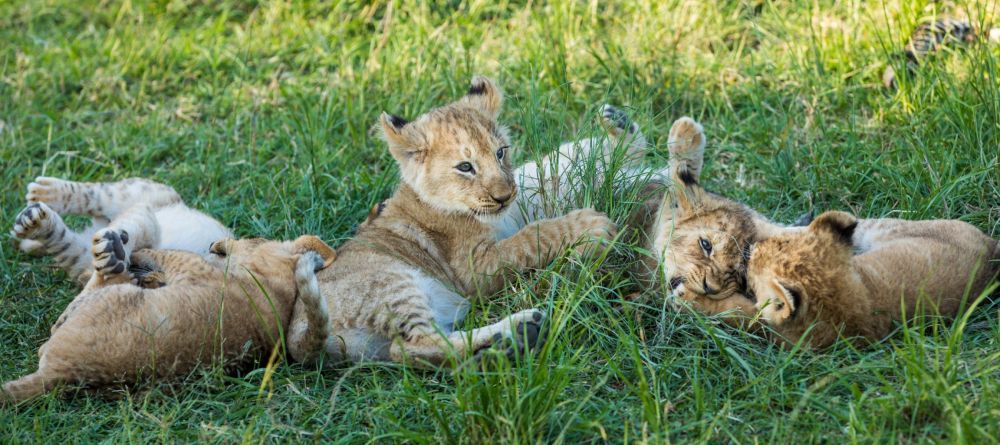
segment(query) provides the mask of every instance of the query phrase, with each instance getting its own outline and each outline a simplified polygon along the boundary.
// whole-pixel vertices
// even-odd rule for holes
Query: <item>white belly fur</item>
[[[232,232],[216,220],[201,212],[192,209],[183,204],[176,204],[156,210],[155,216],[161,231],[161,239],[158,248],[189,251],[202,255],[207,254],[211,243],[226,238],[232,237]]]

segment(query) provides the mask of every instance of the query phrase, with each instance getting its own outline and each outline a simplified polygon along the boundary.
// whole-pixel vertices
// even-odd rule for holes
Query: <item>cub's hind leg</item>
[[[420,364],[438,366],[450,363],[447,359],[453,355],[460,358],[476,357],[481,358],[484,351],[498,345],[507,356],[511,357],[518,352],[537,349],[543,341],[541,333],[541,325],[544,318],[540,311],[531,309],[519,312],[491,325],[467,331],[459,331],[448,333],[440,332],[429,325],[415,324],[413,329],[402,333],[390,348],[391,360],[398,362],[414,361]]]
[[[22,247],[27,241],[33,248],[33,252],[54,256],[57,267],[64,270],[71,277],[81,283],[85,283],[89,278],[93,269],[91,268],[90,241],[87,236],[76,232],[67,227],[59,215],[44,202],[36,202],[29,205],[17,215],[11,234],[21,241]]]
[[[78,182],[49,177],[38,177],[28,187],[27,202],[44,202],[60,214],[72,214],[87,215],[108,220],[114,219],[122,212],[139,203],[144,203],[155,209],[169,205],[182,202],[181,198],[170,186],[139,178],[132,178],[110,183],[96,183]]]

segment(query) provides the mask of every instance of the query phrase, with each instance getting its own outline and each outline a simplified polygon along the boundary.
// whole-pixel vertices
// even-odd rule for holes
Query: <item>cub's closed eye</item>
[[[712,246],[710,242],[704,238],[700,238],[699,241],[701,247],[706,255],[707,255],[711,254],[712,250]]]
[[[471,163],[467,162],[462,162],[455,166],[456,169],[461,172],[466,173],[473,173],[476,171],[475,170]]]
[[[504,159],[507,147],[508,146],[503,146],[505,147],[500,147],[496,152],[496,156],[498,160],[502,161]]]

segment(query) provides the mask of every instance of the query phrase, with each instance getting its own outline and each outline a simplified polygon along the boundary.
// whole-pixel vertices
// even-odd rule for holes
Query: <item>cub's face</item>
[[[674,295],[686,300],[692,300],[699,297],[721,300],[743,292],[745,285],[745,266],[749,248],[755,237],[752,215],[742,206],[725,198],[707,193],[692,175],[685,172],[675,179],[674,191],[677,207],[661,209],[663,220],[671,220],[673,224],[664,228],[665,233],[658,235],[666,238],[665,248],[662,254],[666,281]]]
[[[793,324],[807,325],[813,321],[811,315],[817,303],[824,300],[831,301],[840,281],[847,275],[853,250],[851,239],[858,221],[852,215],[842,212],[826,212],[817,217],[805,231],[790,232],[761,241],[755,245],[748,264],[748,286],[756,296],[756,305],[763,321],[773,326],[785,326]]]
[[[383,112],[380,122],[385,139],[393,156],[399,164],[403,181],[413,189],[421,199],[433,207],[442,211],[464,213],[483,218],[499,215],[511,207],[517,195],[517,188],[512,170],[510,142],[505,128],[497,123],[503,94],[489,79],[478,77],[473,80],[468,94],[454,103],[431,111],[410,122]]]

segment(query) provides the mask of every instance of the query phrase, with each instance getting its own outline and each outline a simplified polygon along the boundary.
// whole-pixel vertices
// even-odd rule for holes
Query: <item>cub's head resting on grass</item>
[[[744,282],[746,253],[756,237],[753,213],[741,204],[712,194],[703,189],[694,178],[682,169],[676,187],[676,203],[672,237],[664,257],[664,263],[671,289],[702,295],[712,299],[725,299],[741,291]]]
[[[411,122],[387,113],[381,115],[380,122],[383,136],[400,168],[402,180],[414,190],[422,200],[441,211],[469,213],[481,218],[499,215],[510,207],[518,194],[510,160],[511,146],[506,128],[497,122],[502,102],[502,92],[492,81],[484,77],[475,77],[466,96],[452,104],[432,110]]]

